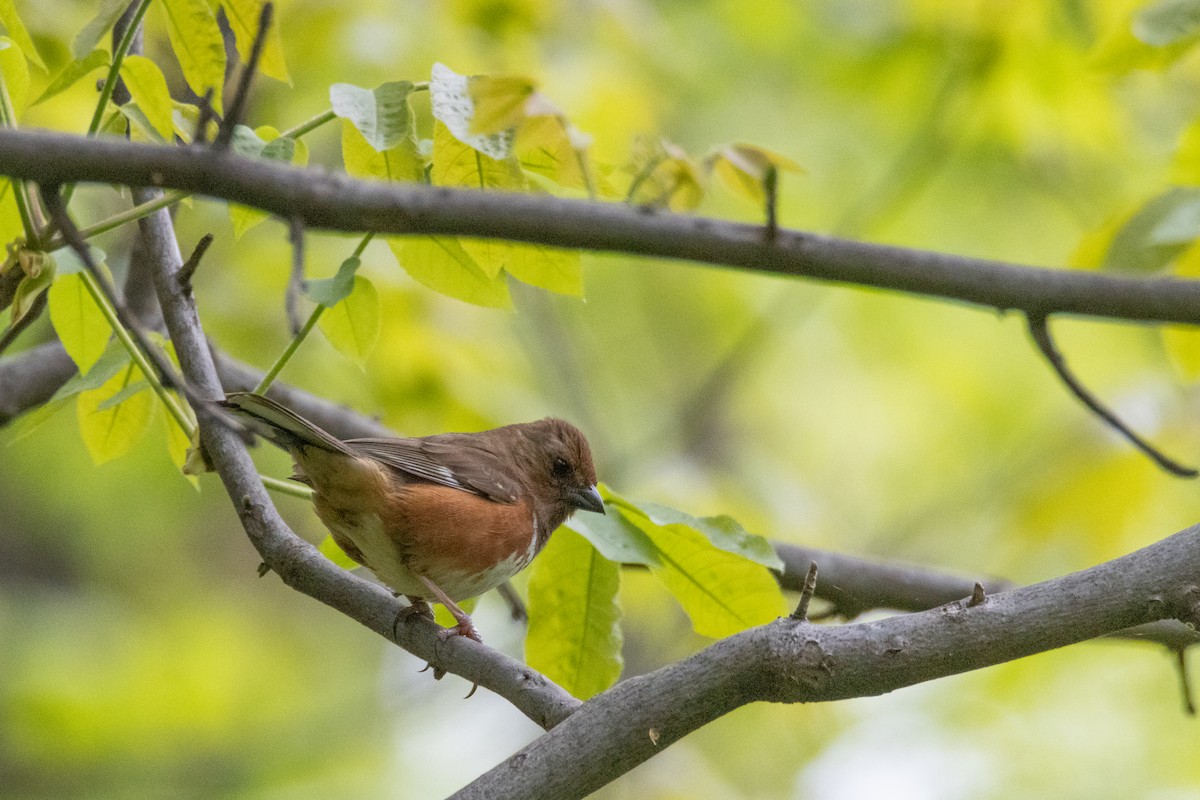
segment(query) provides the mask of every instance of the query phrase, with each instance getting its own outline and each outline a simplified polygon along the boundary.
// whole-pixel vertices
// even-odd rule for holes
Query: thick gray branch
[[[1195,526],[1135,553],[1062,578],[989,596],[983,603],[970,608],[964,600],[923,612],[844,626],[822,626],[783,619],[724,640],[687,659],[620,684],[587,702],[564,722],[459,792],[458,798],[581,798],[703,725],[740,706],[756,701],[813,702],[868,696],[1042,652],[1143,623],[1178,616],[1195,624],[1200,608],[1200,526]]]
[[[232,429],[214,422],[208,409],[196,408],[200,423],[200,439],[238,512],[247,535],[267,565],[291,587],[329,605],[430,663],[491,689],[543,727],[551,727],[573,711],[580,702],[536,672],[497,651],[457,637],[442,642],[435,624],[414,616],[406,624],[394,624],[402,605],[386,591],[341,569],[293,533],[281,519],[265,491],[245,447]],[[162,211],[141,220],[143,243],[158,267],[153,276],[160,304],[185,377],[200,396],[216,399],[224,394],[189,291],[178,278],[182,262],[169,215]]]
[[[782,230],[768,238],[761,227],[597,203],[547,197],[361,181],[315,169],[299,169],[197,148],[166,147],[29,130],[4,130],[0,132],[0,174],[47,183],[94,182],[173,188],[254,206],[317,229],[405,234],[440,234],[498,238],[571,248],[655,256],[894,290],[1037,314],[1067,313],[1142,321],[1200,324],[1200,281],[1037,268]]]

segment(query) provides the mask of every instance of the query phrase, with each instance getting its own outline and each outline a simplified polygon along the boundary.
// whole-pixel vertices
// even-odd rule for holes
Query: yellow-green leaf
[[[520,191],[527,186],[518,161],[511,156],[500,159],[492,158],[456,138],[445,124],[439,121],[435,125],[433,144],[432,182],[436,185],[468,187],[474,189]]]
[[[451,135],[470,147],[493,159],[505,159],[512,155],[513,133],[510,129],[484,134],[472,133],[476,108],[471,95],[469,77],[457,74],[441,63],[435,63],[432,69],[430,87],[431,110],[434,118],[447,127]]]
[[[508,247],[504,263],[505,268],[509,274],[525,283],[569,296],[583,296],[583,286],[580,253],[541,245],[513,245]]]
[[[77,60],[94,51],[104,34],[110,30],[121,15],[130,6],[130,0],[102,0],[95,15],[75,37],[71,46],[72,53]]]
[[[587,157],[588,137],[573,129],[569,122],[559,116],[538,116],[526,120],[518,130],[515,143],[515,152],[522,168],[526,171],[544,176],[561,186],[589,190],[597,190],[596,181],[590,173]]]
[[[157,64],[150,59],[139,55],[127,55],[121,65],[121,76],[132,97],[154,130],[164,140],[170,140],[173,135],[173,104],[166,80]]]
[[[120,404],[101,410],[101,404],[122,391],[130,384],[143,379],[136,365],[130,364],[97,389],[80,392],[76,405],[81,434],[86,448],[94,463],[101,464],[122,456],[130,450],[145,432],[151,420],[154,407],[154,395],[148,391],[142,391],[127,398]]]
[[[512,306],[505,275],[490,276],[477,264],[459,241],[452,237],[417,236],[404,239],[390,239],[389,245],[400,264],[415,280],[440,293],[481,306],[507,308]]]
[[[166,15],[169,40],[189,87],[200,97],[209,89],[213,90],[211,104],[219,114],[222,110],[222,97],[226,63],[224,43],[214,12],[205,0],[161,0],[160,4]]]
[[[783,595],[772,573],[764,566],[736,552],[717,547],[702,533],[689,525],[680,523],[658,524],[639,508],[605,489],[607,507],[614,510],[649,539],[655,550],[655,561],[649,565],[652,573],[663,583],[688,614],[697,633],[714,638],[724,637],[758,624],[764,624],[786,612]],[[672,515],[663,516],[660,508],[655,507],[655,516],[664,520],[677,518]],[[734,547],[735,537],[722,542],[723,546]]]
[[[326,535],[317,549],[327,558],[335,564],[340,567],[347,570],[353,570],[361,566],[347,555],[330,535]]]
[[[380,302],[376,287],[366,278],[355,274],[353,290],[345,299],[324,311],[319,321],[319,326],[326,337],[337,350],[363,367],[378,338],[380,329]]]
[[[651,143],[636,154],[632,166],[635,176],[629,192],[629,201],[635,204],[656,207],[666,207],[673,211],[688,211],[694,209],[703,198],[705,190],[703,178],[695,163],[676,145],[665,141]]]
[[[159,415],[164,427],[165,441],[168,455],[172,462],[179,470],[181,475],[199,492],[200,486],[198,477],[187,469],[189,457],[198,443],[190,439],[174,418],[164,407],[163,413]]]
[[[536,91],[536,82],[521,76],[479,76],[468,79],[468,93],[474,105],[474,112],[469,122],[468,131],[470,135],[489,134],[514,128],[526,118],[526,104]]]
[[[385,83],[372,90],[345,83],[334,84],[330,89],[330,99],[333,113],[353,124],[374,149],[381,152],[393,148],[403,140],[413,138],[415,128],[414,115],[409,102],[409,96],[414,88],[412,83],[405,81]]]
[[[257,34],[260,14],[266,0],[221,0],[221,4],[224,9],[235,38],[236,50],[244,63],[248,60]],[[277,4],[258,65],[259,72],[290,85],[291,81],[283,55],[279,8]]]
[[[545,674],[577,698],[585,700],[611,687],[619,676],[622,668],[620,610],[617,600],[620,578],[619,566],[605,558],[584,538],[568,528],[559,528],[533,564],[529,584],[529,625],[525,643],[526,662],[533,668]]]
[[[15,196],[15,186],[9,178],[0,176],[0,246],[6,246],[25,235]]]
[[[765,202],[765,182],[768,170],[772,166],[778,170],[797,172],[804,172],[799,164],[786,157],[762,147],[746,144],[731,144],[720,149],[710,158],[709,163],[716,174],[728,188],[745,198],[757,203]]]
[[[419,154],[415,141],[409,136],[402,138],[393,146],[381,152],[375,149],[350,120],[342,120],[342,152],[345,169],[348,174],[355,177],[394,181],[421,181],[424,177],[424,160]]]
[[[110,54],[104,50],[98,49],[92,51],[84,57],[75,60],[68,64],[54,79],[34,102],[33,106],[43,102],[65,91],[90,73],[102,68],[108,67],[110,63]]]
[[[0,21],[4,26],[12,40],[16,42],[28,60],[44,71],[46,68],[38,53],[34,43],[17,13],[13,0],[0,0]]]
[[[27,105],[29,84],[29,70],[27,62],[20,49],[14,41],[7,37],[0,36],[0,76],[3,80],[3,88],[7,93],[14,112],[19,116]]]
[[[234,136],[235,148],[240,143],[239,154],[279,161],[289,161],[293,164],[301,166],[307,165],[309,157],[308,149],[302,140],[288,138],[280,139],[280,132],[272,126],[261,126],[251,131],[243,126],[238,126]],[[229,204],[229,214],[235,239],[240,237],[246,232],[269,218],[270,214],[257,209],[237,204]],[[248,140],[252,140],[253,144],[248,144]]]
[[[65,349],[82,374],[86,374],[105,351],[112,332],[109,324],[85,285],[84,275],[77,273],[59,274],[49,290],[49,312],[51,321]]]

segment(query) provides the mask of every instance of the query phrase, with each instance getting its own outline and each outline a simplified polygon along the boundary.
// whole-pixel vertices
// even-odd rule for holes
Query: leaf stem
[[[10,177],[15,200],[25,235],[26,243],[31,247],[37,249],[38,234],[30,212],[30,203],[25,181]],[[0,124],[5,128],[17,128],[16,116],[7,85],[0,73]]]
[[[284,131],[279,134],[279,138],[298,138],[335,119],[336,115],[332,108],[294,127]]]
[[[189,439],[193,437],[196,429],[194,424],[176,398],[163,385],[157,372],[120,321],[115,310],[108,301],[95,279],[88,271],[80,273],[87,291],[101,311],[112,330],[173,418]]]
[[[270,368],[253,391],[257,394],[264,394],[269,388],[317,323],[327,307],[319,303],[313,310],[309,317],[279,357]],[[360,241],[352,254],[351,258],[359,258],[374,236],[373,232],[368,232]]]
[[[311,499],[313,493],[311,489],[304,485],[293,481],[279,479],[263,475],[259,475],[260,478],[265,488],[269,490],[277,493],[304,499]]]
[[[120,71],[123,61],[131,46],[142,20],[150,5],[150,0],[140,0],[140,3],[130,20],[121,38],[114,49],[108,73],[102,86],[95,110],[87,132],[88,137],[94,136],[100,128],[106,110],[120,76]],[[64,198],[64,202],[69,202],[69,196]]]

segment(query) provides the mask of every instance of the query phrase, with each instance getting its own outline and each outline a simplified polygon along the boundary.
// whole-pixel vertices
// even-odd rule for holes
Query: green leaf
[[[28,65],[19,47],[9,37],[0,37],[0,75],[3,79],[4,87],[8,94],[12,108],[18,116],[25,108],[27,104],[30,79]]]
[[[14,441],[28,436],[71,400],[86,391],[99,388],[132,363],[130,357],[123,346],[113,337],[100,358],[86,374],[77,373],[61,386],[47,402],[34,411],[21,417],[12,427]]]
[[[100,405],[140,379],[142,375],[135,365],[129,364],[99,388],[81,392],[77,397],[76,406],[81,435],[88,453],[98,466],[128,453],[148,428],[154,409],[154,396],[147,392],[139,392],[115,406],[101,410]]]
[[[132,363],[128,352],[115,338],[110,340],[104,352],[86,374],[77,373],[58,389],[53,396],[52,400],[68,399],[83,392],[99,388]]]
[[[50,254],[54,261],[57,274],[63,275],[87,272],[87,267],[79,257],[73,248],[67,246],[54,251]],[[100,265],[105,264],[107,256],[104,250],[89,244],[88,250],[95,264]]]
[[[216,112],[222,113],[222,96],[226,63],[224,42],[213,11],[205,0],[161,0],[160,4],[166,15],[169,41],[189,86],[196,95],[203,96],[208,89],[213,89],[211,104]]]
[[[129,122],[129,130],[130,138],[135,141],[155,143],[162,143],[166,141],[155,125],[146,114],[137,102],[131,101],[119,107],[120,114]]]
[[[713,171],[730,190],[751,201],[760,204],[766,201],[765,183],[769,167],[799,173],[804,171],[799,164],[779,154],[762,147],[746,144],[731,144],[717,150],[707,161]]]
[[[0,244],[5,246],[19,239],[23,239],[25,232],[16,200],[14,186],[11,180],[5,177],[0,177]]]
[[[153,129],[164,141],[170,141],[173,136],[173,102],[164,76],[156,63],[148,58],[138,55],[127,55],[121,65],[121,76],[130,94],[148,120]]]
[[[1134,15],[1132,23],[1132,33],[1142,42],[1157,47],[1163,47],[1197,37],[1200,33],[1200,0],[1162,0],[1140,10]]]
[[[104,50],[98,49],[92,51],[84,57],[70,62],[55,78],[32,105],[37,105],[65,91],[87,75],[101,68],[107,68],[110,64],[110,54]]]
[[[325,536],[317,549],[327,558],[335,564],[340,567],[347,570],[353,570],[362,566],[346,555],[330,534]]]
[[[587,150],[590,144],[589,137],[577,131],[562,116],[539,116],[527,119],[518,130],[515,143],[515,153],[524,171],[546,177],[563,187],[598,190],[603,189],[587,165]]]
[[[198,477],[187,470],[188,459],[197,443],[192,441],[172,416],[168,412],[158,415],[164,425],[165,442],[168,455],[171,461],[179,470],[181,475],[199,492],[200,484]]]
[[[515,157],[508,156],[502,160],[494,159],[454,137],[447,126],[440,121],[435,124],[431,176],[433,184],[487,190],[520,191],[525,189],[527,184]],[[461,241],[461,246],[489,279],[496,279],[512,258],[515,245],[501,240],[468,239]],[[536,267],[532,267],[525,273],[533,277],[537,276]],[[545,271],[547,276],[553,276],[553,269]]]
[[[425,164],[411,135],[403,138],[392,147],[383,151],[376,150],[350,121],[346,120],[342,125],[342,153],[345,170],[350,176],[391,181],[423,181],[425,174]]]
[[[468,93],[474,107],[467,131],[472,136],[512,130],[526,119],[528,101],[536,94],[536,82],[521,76],[476,76],[468,79]]]
[[[38,53],[35,45],[17,13],[13,0],[0,0],[0,21],[4,26],[12,40],[16,42],[27,58],[45,72],[46,68]]]
[[[244,63],[248,61],[258,30],[260,14],[266,0],[220,0],[234,35],[237,52]],[[277,4],[258,64],[258,70],[268,76],[290,85],[291,81],[283,55],[279,8]]]
[[[448,126],[439,121],[435,125],[433,141],[433,160],[431,172],[432,182],[436,185],[463,187],[475,189],[518,191],[524,190],[527,185],[518,161],[512,156],[496,159],[489,156],[454,137]]]
[[[390,149],[409,136],[413,128],[413,115],[408,103],[408,97],[414,85],[406,81],[384,83],[372,91],[350,84],[334,84],[329,91],[334,114],[351,122],[376,151],[382,152]]]
[[[687,612],[697,633],[714,638],[727,636],[749,627],[771,621],[786,611],[783,595],[776,580],[767,567],[744,555],[748,553],[758,559],[769,560],[753,537],[727,518],[699,519],[652,503],[645,511],[605,487],[601,490],[607,506],[648,538],[655,558],[648,566]],[[644,550],[644,543],[634,546]],[[693,526],[697,522],[705,531]]]
[[[356,257],[349,257],[341,264],[337,273],[331,278],[307,280],[304,287],[304,293],[315,302],[326,307],[333,307],[349,296],[354,288],[354,278],[362,260]]]
[[[565,295],[578,297],[583,295],[583,283],[580,253],[541,245],[528,245],[510,244],[504,255],[504,267],[509,274],[525,283]]]
[[[105,411],[119,405],[127,399],[138,393],[150,388],[149,383],[143,379],[132,383],[126,386],[118,393],[102,401],[96,409],[100,411]]]
[[[617,599],[620,580],[620,567],[601,555],[588,541],[571,530],[563,528],[555,532],[533,565],[529,582],[529,625],[525,643],[526,662],[533,668],[545,674],[577,698],[585,700],[613,686],[622,669],[620,611]]]
[[[1102,269],[1135,272],[1152,272],[1163,268],[1184,250],[1195,234],[1190,232],[1193,222],[1197,217],[1195,209],[1200,206],[1200,188],[1173,188],[1147,202],[1114,235],[1102,264]]]
[[[325,310],[319,320],[319,326],[326,337],[337,350],[363,368],[379,336],[381,315],[379,296],[372,282],[362,276],[354,275],[352,292],[341,301]]]
[[[403,269],[416,280],[431,289],[454,298],[482,306],[508,308],[512,304],[504,275],[490,276],[477,264],[458,239],[450,237],[416,236],[403,239],[391,239],[387,242]]]
[[[104,353],[113,332],[104,315],[87,289],[83,275],[76,273],[60,273],[49,290],[49,313],[52,324],[68,354],[78,367],[80,374],[87,374]]]
[[[240,155],[302,166],[308,164],[308,148],[303,142],[289,137],[280,137],[280,132],[272,126],[262,126],[253,130],[246,126],[236,125],[231,142],[231,148]],[[229,204],[229,214],[235,238],[239,238],[246,232],[269,218],[269,214],[258,209],[236,204]]]
[[[634,564],[648,567],[659,563],[657,550],[653,542],[638,528],[617,512],[604,515],[588,514],[575,515],[564,525],[588,540],[605,558],[619,564]],[[601,494],[607,494],[606,487],[601,486]]]
[[[485,134],[472,132],[476,111],[475,102],[471,95],[469,78],[458,74],[441,63],[434,63],[429,87],[433,117],[444,125],[456,139],[492,159],[501,160],[511,157],[513,152],[513,131],[507,130]]]
[[[72,53],[77,60],[83,59],[85,55],[94,50],[101,39],[113,26],[122,13],[130,4],[130,0],[102,0],[100,7],[96,14],[76,36],[72,43]]]
[[[654,524],[662,526],[682,525],[700,532],[716,547],[758,563],[772,570],[783,571],[784,565],[766,538],[747,532],[735,519],[725,515],[699,518],[671,508],[652,503],[638,503],[636,509],[647,516]],[[626,507],[633,506],[628,501],[610,494],[613,501]]]
[[[55,259],[42,252],[19,248],[16,252],[17,263],[12,269],[20,269],[25,275],[18,283],[11,300],[11,322],[16,323],[28,312],[39,295],[50,287],[57,272]]]
[[[734,554],[713,547],[702,534],[683,525],[657,526],[648,519],[623,508],[620,513],[649,537],[659,552],[659,565],[650,567],[652,572],[662,582],[688,614],[697,633],[714,638],[725,637],[755,625],[764,624],[786,613],[784,598],[776,580],[767,568]]]

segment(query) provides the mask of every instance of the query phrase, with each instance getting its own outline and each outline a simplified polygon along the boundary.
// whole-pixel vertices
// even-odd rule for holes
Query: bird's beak
[[[584,489],[573,490],[567,494],[567,498],[570,504],[576,508],[584,510],[596,512],[604,514],[605,511],[602,499],[596,486],[591,486]]]

